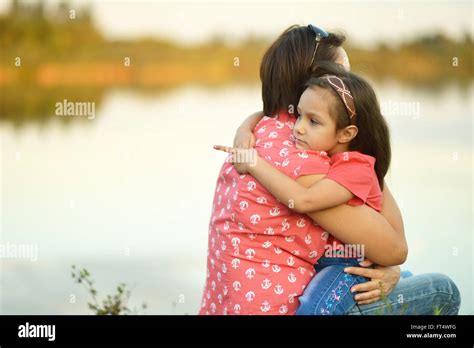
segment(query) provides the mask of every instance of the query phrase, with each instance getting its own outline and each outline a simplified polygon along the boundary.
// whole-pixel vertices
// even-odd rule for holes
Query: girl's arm
[[[253,130],[264,115],[262,111],[259,111],[254,113],[244,120],[244,122],[239,127],[236,132],[234,139],[234,148],[251,148],[255,146],[256,139],[254,133],[253,135]]]
[[[337,206],[345,203],[354,197],[351,192],[341,185],[330,179],[323,179],[323,175],[320,176],[318,182],[309,187],[304,186],[292,179],[275,168],[263,159],[258,156],[253,165],[249,164],[245,166],[248,172],[256,179],[281,202],[294,211],[303,214]],[[313,179],[318,178],[314,175]]]
[[[306,214],[310,217],[327,231],[338,239],[347,244],[359,244],[364,245],[365,257],[380,265],[385,266],[399,265],[405,262],[407,256],[408,250],[404,234],[403,225],[400,212],[387,186],[385,184],[383,195],[384,202],[381,214],[366,205],[355,206],[351,206],[344,204],[334,207]],[[308,188],[313,185],[323,177],[320,175],[306,175],[298,178],[297,182]],[[218,150],[232,153],[233,149],[223,146],[213,146]],[[234,163],[236,170],[240,166],[248,167],[248,163]]]

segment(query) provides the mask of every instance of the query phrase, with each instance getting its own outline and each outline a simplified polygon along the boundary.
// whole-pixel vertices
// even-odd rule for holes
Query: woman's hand
[[[384,267],[375,265],[375,268],[365,268],[372,264],[369,260],[365,260],[361,265],[365,267],[347,267],[344,271],[351,274],[363,276],[371,280],[361,284],[357,284],[351,288],[351,292],[359,292],[354,298],[359,305],[369,304],[377,301],[386,296],[391,292],[398,282],[400,278],[400,267],[396,266]]]
[[[241,174],[245,174],[249,172],[249,166],[255,166],[257,161],[258,157],[257,153],[255,149],[251,149],[235,148],[219,145],[214,145],[214,149],[228,153],[233,155],[226,160],[233,164],[235,169]]]
[[[233,145],[234,148],[241,148],[245,149],[252,148],[254,147],[256,142],[256,138],[251,129],[246,127],[239,127],[235,135]]]

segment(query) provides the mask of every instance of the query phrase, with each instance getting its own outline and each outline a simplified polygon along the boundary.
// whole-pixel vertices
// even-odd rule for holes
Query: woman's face
[[[298,149],[303,149],[329,152],[338,144],[336,126],[336,122],[330,114],[330,109],[335,97],[328,91],[319,87],[310,87],[305,90],[301,96],[298,105],[298,117],[293,130],[293,135],[295,138],[295,147]]]

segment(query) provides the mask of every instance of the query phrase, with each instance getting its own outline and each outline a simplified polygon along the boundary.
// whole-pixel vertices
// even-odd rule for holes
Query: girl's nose
[[[304,134],[304,128],[301,123],[302,122],[297,121],[294,128],[297,133],[300,134]]]

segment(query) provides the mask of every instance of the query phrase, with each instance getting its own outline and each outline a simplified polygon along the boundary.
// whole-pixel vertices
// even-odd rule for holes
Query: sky
[[[233,0],[210,1],[196,0],[192,1],[114,0],[89,1],[83,0],[71,0],[72,7],[80,7],[87,3],[91,6],[96,23],[104,34],[110,38],[160,37],[174,40],[184,44],[198,44],[219,36],[229,40],[239,40],[251,35],[273,39],[287,27],[293,24],[305,25],[312,23],[329,30],[341,30],[346,33],[351,43],[368,46],[381,42],[394,44],[425,33],[440,31],[453,38],[460,37],[467,31],[473,32],[473,0],[453,1],[330,1],[304,1],[246,0],[237,2]],[[0,0],[0,13],[10,5],[8,0]],[[49,0],[50,5],[57,2]]]

